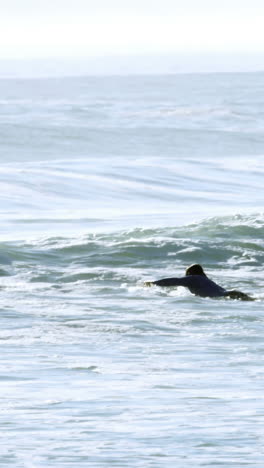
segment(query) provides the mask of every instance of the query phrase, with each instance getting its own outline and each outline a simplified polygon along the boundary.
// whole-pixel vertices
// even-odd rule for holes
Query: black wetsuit
[[[213,297],[229,297],[234,299],[249,300],[255,300],[244,293],[235,290],[231,291],[228,291],[215,283],[215,282],[211,280],[205,275],[188,275],[183,277],[177,278],[167,278],[152,282],[150,283],[152,284],[164,287],[181,286],[187,287],[191,293],[198,296],[215,298]]]

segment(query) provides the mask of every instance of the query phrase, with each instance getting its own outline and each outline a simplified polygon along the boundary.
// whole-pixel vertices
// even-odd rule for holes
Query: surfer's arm
[[[167,278],[151,282],[146,282],[145,285],[148,286],[155,285],[163,287],[182,286],[188,286],[188,281],[187,277],[182,277],[184,278]]]

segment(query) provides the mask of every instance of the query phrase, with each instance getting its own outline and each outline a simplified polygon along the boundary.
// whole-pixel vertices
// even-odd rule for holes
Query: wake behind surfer
[[[192,294],[202,297],[209,297],[213,298],[220,297],[228,297],[234,299],[239,299],[245,301],[252,301],[255,299],[242,292],[235,290],[229,291],[220,286],[210,279],[206,275],[201,265],[197,264],[194,264],[187,268],[184,277],[174,278],[167,278],[151,282],[146,282],[145,285],[148,286],[155,285],[163,287],[183,286],[188,288]]]

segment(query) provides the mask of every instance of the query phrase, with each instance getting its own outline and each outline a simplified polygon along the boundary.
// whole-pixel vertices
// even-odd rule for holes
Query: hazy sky
[[[258,54],[264,52],[264,0],[0,0],[0,59],[28,58],[86,58],[99,56],[159,54],[218,53]]]
[[[0,22],[0,58],[59,57],[86,56],[108,54],[130,54],[147,53],[212,51],[221,52],[238,51],[255,52],[264,51],[264,0],[64,0],[0,0],[1,9]]]

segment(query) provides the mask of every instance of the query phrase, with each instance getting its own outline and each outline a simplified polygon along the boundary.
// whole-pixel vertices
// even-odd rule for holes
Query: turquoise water
[[[0,417],[1,433],[0,466],[26,467],[149,467],[184,468],[191,466],[259,467],[263,465],[263,302],[264,218],[263,214],[264,130],[263,74],[234,74],[6,80],[0,81],[1,211],[0,287],[1,327]],[[250,303],[223,299],[215,300],[196,297],[183,288],[167,290],[143,287],[144,281],[182,274],[187,266],[195,262],[201,263],[210,277],[224,287],[241,290],[255,297],[257,301]]]

